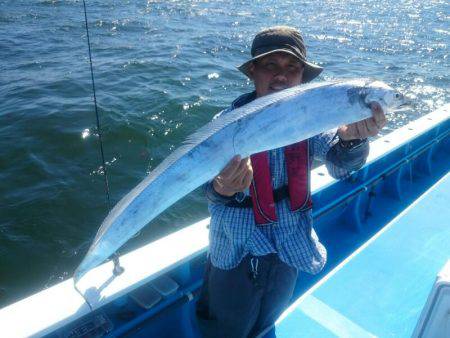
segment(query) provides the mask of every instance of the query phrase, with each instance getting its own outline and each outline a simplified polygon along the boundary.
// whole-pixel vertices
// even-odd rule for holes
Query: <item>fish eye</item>
[[[396,93],[395,96],[396,99],[400,99],[400,94],[398,93]]]

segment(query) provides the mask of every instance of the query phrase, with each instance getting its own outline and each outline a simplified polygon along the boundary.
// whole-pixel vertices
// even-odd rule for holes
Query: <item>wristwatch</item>
[[[339,142],[340,146],[343,148],[348,150],[357,148],[366,143],[367,141],[366,137],[365,139],[360,139],[344,140],[340,139]]]

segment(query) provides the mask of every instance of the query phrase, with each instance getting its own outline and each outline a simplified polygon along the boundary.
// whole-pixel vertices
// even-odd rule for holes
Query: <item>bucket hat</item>
[[[303,77],[302,82],[305,83],[311,81],[323,71],[323,68],[319,66],[307,61],[306,56],[306,49],[303,38],[298,30],[292,27],[284,26],[276,26],[260,31],[254,38],[251,49],[251,54],[252,58],[237,68],[247,76],[250,77],[249,70],[250,65],[255,61],[273,53],[282,52],[290,54],[296,57],[304,66]]]

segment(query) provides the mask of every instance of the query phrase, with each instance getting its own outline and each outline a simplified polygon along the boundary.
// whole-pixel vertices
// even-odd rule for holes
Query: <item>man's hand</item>
[[[235,193],[243,191],[249,187],[251,183],[253,175],[253,170],[251,164],[250,158],[245,158],[241,160],[240,155],[235,156],[219,174],[219,175],[214,178],[213,183],[213,187],[215,191],[221,195],[226,196],[233,196]]]
[[[385,126],[387,121],[384,113],[379,103],[375,102],[371,102],[371,108],[373,116],[370,118],[364,120],[340,127],[338,130],[338,135],[341,140],[363,139],[368,137],[377,135],[380,130]]]

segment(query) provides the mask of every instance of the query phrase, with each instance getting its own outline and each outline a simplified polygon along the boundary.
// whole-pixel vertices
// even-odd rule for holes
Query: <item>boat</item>
[[[357,337],[443,337],[450,328],[448,316],[441,320],[439,313],[450,313],[450,297],[436,298],[450,289],[444,277],[450,275],[450,263],[445,264],[450,258],[450,103],[440,108],[372,142],[367,164],[347,179],[338,181],[328,175],[323,165],[312,170],[313,215],[316,232],[328,251],[328,261],[324,270],[316,276],[300,273],[290,307],[284,312],[273,327],[262,333],[261,337],[328,337],[334,336]],[[195,304],[201,288],[208,247],[208,218],[198,222],[121,256],[120,261],[124,271],[119,275],[113,274],[113,261],[107,262],[88,272],[74,288],[73,280],[69,279],[8,306],[0,310],[0,337],[166,337],[191,338],[200,337],[195,318]]]

